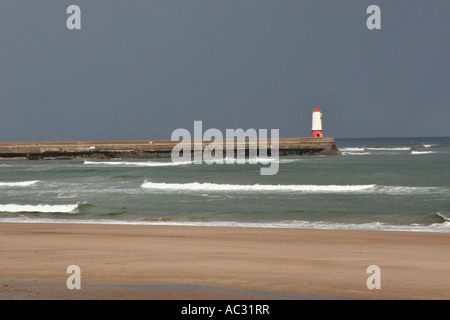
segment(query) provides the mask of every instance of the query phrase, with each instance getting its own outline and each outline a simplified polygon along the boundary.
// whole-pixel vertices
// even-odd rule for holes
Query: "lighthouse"
[[[322,114],[317,105],[313,110],[312,115],[312,127],[311,136],[314,137],[323,137],[322,122],[321,117],[322,119]]]

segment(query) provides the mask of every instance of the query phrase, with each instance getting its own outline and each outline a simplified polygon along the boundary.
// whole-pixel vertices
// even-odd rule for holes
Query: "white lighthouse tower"
[[[312,115],[312,127],[311,136],[314,137],[323,137],[322,120],[322,114],[317,105],[313,110]]]

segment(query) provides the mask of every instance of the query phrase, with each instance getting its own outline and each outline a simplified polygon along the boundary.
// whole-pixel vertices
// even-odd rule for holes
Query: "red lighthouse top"
[[[315,111],[319,111],[321,110],[317,107],[319,106],[314,106],[316,107],[312,110]]]

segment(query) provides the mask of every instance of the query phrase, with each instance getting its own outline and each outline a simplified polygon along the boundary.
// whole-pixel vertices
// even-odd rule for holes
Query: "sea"
[[[166,225],[320,229],[407,231],[422,232],[450,232],[450,137],[431,138],[335,139],[342,156],[289,156],[276,159],[262,159],[256,164],[215,164],[187,162],[173,162],[169,159],[49,160],[27,161],[0,161],[0,222],[43,223]],[[269,161],[278,161],[279,169],[276,175],[260,175],[260,168],[270,166]]]

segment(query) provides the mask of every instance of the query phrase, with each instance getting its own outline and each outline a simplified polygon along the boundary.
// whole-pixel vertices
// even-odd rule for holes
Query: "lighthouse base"
[[[323,137],[323,131],[321,130],[312,130],[311,135],[311,137]]]

